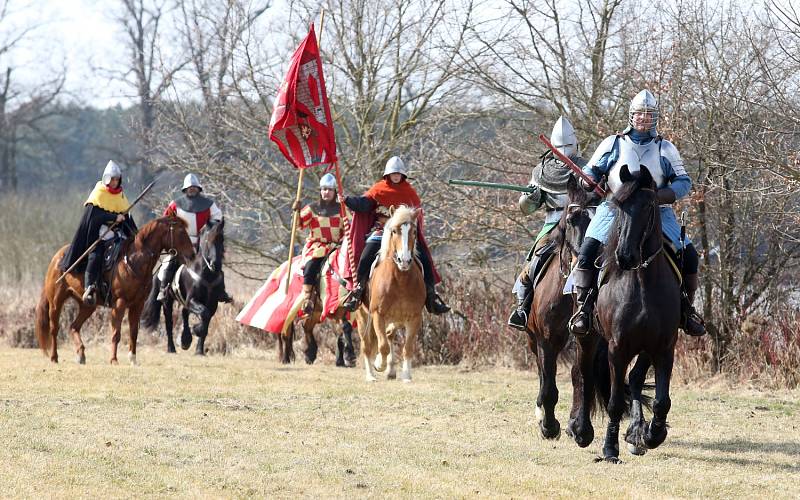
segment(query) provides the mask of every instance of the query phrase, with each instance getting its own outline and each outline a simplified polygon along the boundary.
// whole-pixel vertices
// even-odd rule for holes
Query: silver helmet
[[[399,173],[407,177],[408,177],[408,169],[402,160],[397,156],[393,156],[387,161],[383,175],[384,177],[393,173]]]
[[[632,100],[629,107],[628,117],[629,119],[627,128],[625,131],[626,133],[634,129],[633,117],[634,113],[640,112],[650,113],[652,116],[652,125],[649,132],[651,136],[656,136],[658,132],[656,132],[659,113],[658,101],[650,91],[645,89],[638,93]]]
[[[335,190],[337,188],[337,184],[335,176],[331,173],[327,173],[320,178],[319,185],[320,189],[326,188]]]
[[[577,138],[574,129],[569,121],[566,117],[562,116],[556,122],[552,131],[550,141],[561,153],[569,157],[576,156],[579,152]]]
[[[120,179],[120,185],[122,180],[122,173],[120,167],[111,159],[107,164],[103,172],[102,177],[102,181],[104,185],[108,185],[111,181],[112,178],[116,177]]]
[[[185,177],[183,182],[182,191],[184,191],[190,187],[197,187],[202,192],[203,188],[199,181],[198,177],[192,173],[188,173]]]

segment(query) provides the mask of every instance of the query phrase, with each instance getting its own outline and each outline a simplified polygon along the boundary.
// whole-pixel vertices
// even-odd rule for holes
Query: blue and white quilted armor
[[[609,136],[599,145],[596,151],[582,171],[598,182],[603,175],[607,176],[610,193],[614,193],[620,187],[619,170],[626,163],[632,173],[639,170],[639,165],[645,166],[650,172],[656,184],[657,189],[668,187],[674,191],[677,199],[685,197],[691,189],[691,181],[686,172],[683,161],[674,145],[667,140],[632,130],[622,135]],[[611,194],[601,203],[586,232],[586,236],[607,243],[616,212],[616,207],[611,203]],[[660,209],[663,233],[677,249],[681,248],[680,235],[680,226],[671,205],[661,205]],[[691,241],[687,236],[684,241],[688,245]]]

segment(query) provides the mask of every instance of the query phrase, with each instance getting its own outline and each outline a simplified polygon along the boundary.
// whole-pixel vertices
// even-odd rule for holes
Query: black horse
[[[640,454],[663,443],[667,435],[666,418],[671,406],[669,389],[680,316],[680,284],[663,249],[661,218],[653,179],[646,167],[641,165],[639,175],[634,177],[624,165],[619,172],[623,184],[616,192],[613,202],[617,208],[617,215],[605,253],[606,279],[598,294],[596,313],[599,330],[608,343],[608,364],[611,376],[610,400],[607,408],[609,419],[603,450],[603,460],[619,463],[618,437],[621,418],[628,408],[625,400],[624,382],[627,369],[632,359],[638,355],[637,365],[628,377],[632,402],[630,406],[631,422],[624,439]],[[656,390],[652,421],[648,425],[642,414],[642,389],[647,368],[650,363],[654,366]]]
[[[217,223],[206,223],[199,236],[199,250],[196,257],[190,265],[182,267],[177,275],[178,289],[171,287],[163,304],[156,300],[161,284],[157,275],[153,276],[153,284],[142,314],[142,327],[151,331],[156,329],[159,322],[162,304],[168,343],[167,352],[176,353],[173,337],[173,306],[176,300],[182,305],[183,328],[181,335],[181,348],[187,350],[192,344],[192,333],[198,337],[195,355],[205,355],[205,342],[208,332],[209,323],[216,312],[219,299],[224,295],[224,284],[222,270],[222,264],[224,253],[224,220]],[[190,328],[189,321],[190,312],[201,318],[199,323]]]

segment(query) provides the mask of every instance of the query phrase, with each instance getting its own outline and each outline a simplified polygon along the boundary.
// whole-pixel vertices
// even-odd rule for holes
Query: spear
[[[552,145],[545,135],[541,134],[539,136],[539,140],[547,146],[552,151],[554,155],[566,165],[578,176],[588,184],[599,196],[603,197],[607,194],[604,189],[590,177],[586,174],[568,157]]]
[[[512,184],[508,184],[489,182],[455,179],[451,179],[447,182],[452,185],[459,185],[491,188],[515,191],[527,193],[531,193],[535,191],[535,189],[527,186],[521,186]]]
[[[94,243],[80,256],[76,260],[58,279],[55,283],[58,283],[80,263],[82,259],[92,252],[104,237],[117,226],[117,222],[114,223],[107,227],[106,229]],[[127,214],[143,197],[155,184],[158,179],[154,180],[147,186],[144,189],[122,214]]]

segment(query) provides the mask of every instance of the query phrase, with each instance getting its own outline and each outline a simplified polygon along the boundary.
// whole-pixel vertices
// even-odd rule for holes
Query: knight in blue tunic
[[[682,328],[688,335],[699,336],[705,333],[703,322],[691,305],[699,285],[698,274],[699,259],[697,251],[688,236],[683,243],[680,237],[680,227],[671,205],[688,194],[692,184],[676,147],[657,133],[658,103],[653,94],[647,90],[642,90],[630,103],[628,126],[622,134],[609,136],[601,142],[596,151],[583,170],[589,176],[597,182],[606,176],[611,192],[620,184],[619,169],[623,162],[619,161],[622,156],[635,155],[639,165],[649,170],[656,184],[664,237],[679,251],[685,245],[682,274],[688,301],[685,305],[687,310],[682,312]],[[608,242],[608,235],[613,224],[616,210],[609,200],[605,200],[598,208],[588,228],[579,253],[578,266],[574,273],[574,282],[577,293],[578,310],[570,321],[570,329],[574,335],[586,335],[591,329],[593,308],[596,295],[597,270],[595,262],[600,246]]]

